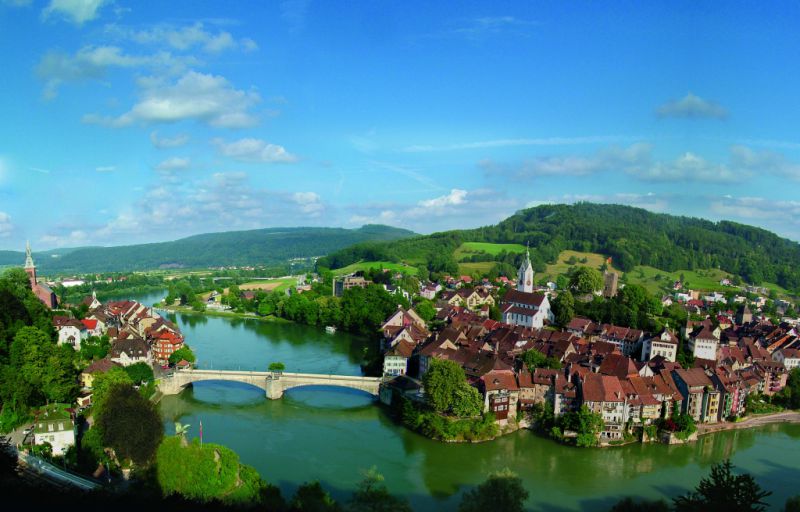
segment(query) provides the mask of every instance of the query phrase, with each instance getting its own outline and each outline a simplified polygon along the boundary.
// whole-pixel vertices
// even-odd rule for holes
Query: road
[[[33,456],[20,453],[19,460],[25,464],[28,470],[33,471],[43,476],[47,479],[60,484],[66,484],[84,490],[88,491],[100,489],[101,485],[92,481],[72,474],[50,463]]]
[[[800,412],[790,411],[785,411],[777,413],[755,416],[753,416],[739,422],[733,423],[728,422],[712,424],[704,424],[698,425],[698,434],[701,435],[726,430],[730,430],[750,428],[761,426],[774,423],[800,423]]]

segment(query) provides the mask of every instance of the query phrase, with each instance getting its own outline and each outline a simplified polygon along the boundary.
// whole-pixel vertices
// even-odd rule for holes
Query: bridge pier
[[[266,397],[271,400],[276,400],[282,398],[284,391],[283,385],[279,378],[272,378],[268,377],[266,380],[266,384],[265,389],[266,393]]]

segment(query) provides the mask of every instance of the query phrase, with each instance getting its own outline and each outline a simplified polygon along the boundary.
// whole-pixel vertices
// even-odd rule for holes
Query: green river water
[[[238,453],[244,463],[254,466],[267,481],[277,485],[289,496],[303,481],[318,480],[338,499],[346,500],[366,469],[375,465],[385,478],[391,492],[408,497],[416,511],[455,510],[464,490],[481,482],[490,471],[508,467],[520,474],[530,494],[528,506],[533,510],[606,510],[623,495],[668,499],[692,488],[714,463],[730,457],[738,469],[752,473],[762,486],[774,494],[767,500],[777,508],[791,495],[800,494],[800,425],[772,425],[753,430],[730,431],[703,437],[696,443],[680,446],[640,445],[603,449],[580,449],[562,446],[524,430],[494,441],[480,444],[448,444],[431,441],[396,425],[366,394],[345,389],[308,387],[289,390],[281,401],[267,401],[260,389],[232,383],[199,383],[179,395],[163,397],[161,408],[167,431],[172,432],[174,420],[191,424],[191,435],[197,435],[199,420],[203,421],[204,441],[227,445]],[[365,341],[340,332],[334,335],[307,326],[178,314],[175,318],[204,368],[237,369],[263,369],[272,361],[284,361],[288,371],[324,373],[360,374],[358,364]],[[138,297],[145,303],[153,303],[159,296]]]

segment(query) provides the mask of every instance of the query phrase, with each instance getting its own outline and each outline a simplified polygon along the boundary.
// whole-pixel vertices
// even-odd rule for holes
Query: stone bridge
[[[280,399],[286,390],[297,387],[306,386],[331,386],[351,388],[369,393],[376,397],[379,395],[380,384],[382,379],[378,377],[368,377],[336,375],[277,372],[201,370],[180,370],[161,379],[158,388],[164,395],[179,394],[185,387],[195,382],[204,381],[231,381],[249,384],[264,389],[267,399]]]

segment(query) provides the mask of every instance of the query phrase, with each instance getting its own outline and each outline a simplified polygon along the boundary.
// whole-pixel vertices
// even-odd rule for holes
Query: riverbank
[[[754,428],[770,424],[781,423],[793,423],[800,424],[800,411],[784,411],[782,412],[759,415],[755,415],[738,422],[728,422],[712,424],[704,424],[698,425],[698,436],[731,430],[746,429]]]
[[[260,316],[254,313],[240,313],[229,311],[215,311],[207,309],[203,311],[196,311],[190,307],[172,306],[163,306],[159,305],[154,309],[161,311],[172,313],[179,313],[201,315],[228,318],[248,319],[273,323],[292,323],[291,321],[272,315],[264,316]]]

